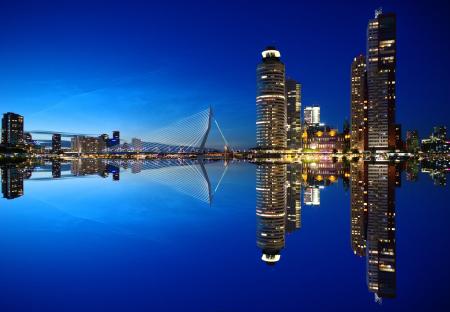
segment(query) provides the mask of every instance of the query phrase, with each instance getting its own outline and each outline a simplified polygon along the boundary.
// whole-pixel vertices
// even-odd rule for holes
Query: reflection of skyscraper
[[[370,20],[368,24],[367,35],[367,72],[368,94],[368,149],[396,149],[395,118],[395,106],[396,48],[396,17],[394,13],[384,14],[377,10],[375,14],[375,18]]]
[[[304,204],[308,206],[319,206],[320,204],[320,191],[319,187],[313,186],[308,186],[310,187],[306,187],[304,191],[304,195],[303,200],[304,198]]]
[[[23,195],[24,191],[24,175],[21,169],[14,166],[10,166],[2,168],[2,189],[3,197],[7,199],[14,199],[19,197]]]
[[[301,227],[301,190],[302,188],[301,181],[299,178],[301,174],[301,164],[287,164],[287,183],[286,217],[286,232],[290,233],[293,232]]]
[[[256,169],[256,204],[257,226],[257,245],[263,252],[262,260],[269,264],[273,264],[280,260],[280,251],[284,248],[285,242],[285,227],[286,205],[286,165],[259,164]]]
[[[256,108],[257,112],[256,123],[256,135],[257,147],[264,149],[283,149],[287,147],[287,142],[286,123],[287,125],[285,90],[285,66],[280,59],[280,52],[273,47],[268,47],[262,53],[262,61],[257,67],[257,87]]]
[[[364,162],[359,162],[355,163],[351,163],[350,175],[351,177],[351,242],[353,253],[364,257],[366,253],[366,240],[367,218],[367,213],[368,209],[367,204],[367,172],[364,171],[367,169]]]
[[[367,236],[367,280],[369,290],[375,293],[376,300],[386,297],[395,297],[396,291],[395,236],[395,198],[396,172],[397,168],[393,165],[385,163],[379,163],[375,164],[369,163],[367,171],[368,180],[367,191],[368,213]]]
[[[52,177],[55,178],[60,178],[61,176],[61,163],[59,161],[55,160],[53,161],[52,162]]]
[[[287,135],[287,147],[293,149],[297,149],[301,147],[301,121],[300,117],[301,113],[301,85],[296,81],[292,79],[286,79],[286,84],[287,123],[288,128]]]

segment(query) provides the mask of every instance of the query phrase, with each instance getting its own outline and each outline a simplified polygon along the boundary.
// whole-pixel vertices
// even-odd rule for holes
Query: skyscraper
[[[14,147],[20,146],[24,144],[24,120],[23,116],[13,113],[9,112],[4,114],[3,113],[2,126],[2,144],[9,146]]]
[[[306,127],[314,125],[318,125],[320,122],[320,107],[318,106],[308,106],[304,108],[304,123]]]
[[[301,85],[296,81],[292,79],[286,79],[286,93],[287,115],[287,147],[291,149],[297,149],[301,147]]]
[[[368,149],[391,150],[396,148],[395,119],[395,96],[396,44],[396,17],[394,13],[383,14],[380,9],[375,12],[375,18],[370,20],[368,24],[367,35],[367,72],[368,94]]]
[[[257,67],[257,74],[256,119],[256,135],[257,147],[261,149],[285,149],[287,146],[287,134],[286,130],[287,124],[286,101],[285,94],[285,66],[280,59],[280,52],[274,47],[267,47],[262,53],[262,60]]]
[[[351,131],[350,148],[353,150],[363,151],[367,149],[367,135],[368,131],[367,126],[367,108],[368,103],[367,92],[367,83],[366,60],[364,55],[361,54],[354,58],[351,67]]]

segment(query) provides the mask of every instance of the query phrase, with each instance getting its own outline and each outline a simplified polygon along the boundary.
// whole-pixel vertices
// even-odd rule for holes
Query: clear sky
[[[239,147],[252,147],[255,141],[255,68],[260,59],[260,51],[269,44],[275,44],[281,52],[288,74],[303,83],[303,105],[319,104],[323,121],[341,128],[344,119],[349,117],[350,65],[355,54],[365,53],[366,27],[376,8],[397,13],[398,58],[397,67],[397,121],[403,124],[403,130],[416,127],[421,135],[428,135],[435,124],[450,124],[449,35],[449,4],[445,1],[359,1],[158,1],[0,1],[0,112],[13,111],[24,115],[26,130],[52,130],[83,133],[102,133],[120,129],[124,138],[139,137],[171,122],[202,110],[211,105],[231,145]]]

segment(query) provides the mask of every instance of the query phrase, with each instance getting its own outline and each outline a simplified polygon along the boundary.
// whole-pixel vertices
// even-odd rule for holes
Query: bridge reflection
[[[98,176],[104,178],[111,176],[113,181],[120,181],[121,171],[129,171],[133,174],[140,174],[149,182],[158,183],[164,185],[184,194],[206,203],[210,204],[226,170],[229,163],[224,162],[224,170],[221,178],[213,189],[206,167],[212,162],[201,158],[193,159],[168,159],[146,160],[120,160],[86,159],[79,158],[68,162],[55,161],[36,164],[29,163],[5,165],[1,167],[2,185],[3,198],[12,199],[18,198],[24,195],[24,181],[37,182],[66,179],[78,179]]]

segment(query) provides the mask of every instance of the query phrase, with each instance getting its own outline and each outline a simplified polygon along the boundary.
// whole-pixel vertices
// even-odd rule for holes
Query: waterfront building
[[[24,194],[24,174],[23,170],[18,168],[15,166],[7,166],[1,169],[2,175],[1,174],[2,182],[2,193],[4,198],[9,199],[14,199],[19,197]]]
[[[112,136],[112,138],[106,140],[107,147],[112,147],[116,146],[120,144],[120,131],[113,131]]]
[[[367,112],[368,120],[368,148],[372,150],[393,150],[397,148],[396,132],[395,128],[396,78],[396,15],[392,13],[383,14],[380,10],[376,10],[374,19],[369,20],[367,31],[367,76],[368,98],[368,108]]]
[[[93,154],[100,153],[104,151],[106,147],[106,143],[103,138],[102,136],[98,137],[97,137],[76,136],[71,139],[71,150],[74,152],[81,154],[87,154],[91,153]]]
[[[87,158],[85,159],[79,158],[72,161],[71,168],[71,174],[77,176],[92,175],[97,174],[103,177],[108,177],[107,167],[106,163],[100,159],[93,159]]]
[[[423,152],[428,153],[446,153],[450,152],[450,140],[447,140],[447,132],[445,126],[434,126],[432,134],[428,139],[423,139],[421,142],[421,148]]]
[[[420,144],[418,132],[417,130],[408,130],[406,133],[406,143],[405,141],[406,146],[405,147],[407,152],[414,153],[418,153],[416,152],[420,151]]]
[[[143,141],[137,138],[132,138],[131,143],[132,147],[135,152],[142,152],[143,150]]]
[[[52,137],[52,152],[55,153],[60,153],[61,151],[61,134],[53,134]]]
[[[302,141],[303,151],[308,152],[324,153],[343,152],[345,145],[345,135],[340,133],[339,134],[337,129],[332,129],[325,125],[317,125],[313,126],[310,126],[304,129],[302,136]]]
[[[268,264],[274,264],[280,260],[280,251],[284,248],[285,244],[286,212],[286,187],[287,169],[286,165],[264,164],[259,164],[256,168],[256,203],[257,231],[256,235],[257,245],[262,251],[262,260]]]
[[[304,108],[304,115],[303,113],[304,119],[304,123],[305,127],[320,125],[320,107],[318,106],[308,106]]]
[[[274,47],[267,47],[262,53],[262,60],[257,66],[256,72],[257,76],[256,117],[256,138],[257,148],[268,150],[282,150],[287,148],[287,119],[285,91],[285,66],[280,59],[280,52]]]
[[[24,146],[24,120],[23,116],[10,112],[7,113],[3,114],[2,123],[2,144],[6,146],[13,147]]]
[[[364,55],[361,54],[355,57],[351,65],[351,131],[350,148],[353,150],[357,150],[361,152],[368,149],[368,140],[367,135],[368,133],[367,118],[368,101],[367,84],[366,59]]]
[[[286,79],[286,95],[287,123],[287,147],[290,149],[299,149],[301,146],[301,85],[296,81],[292,79]]]

